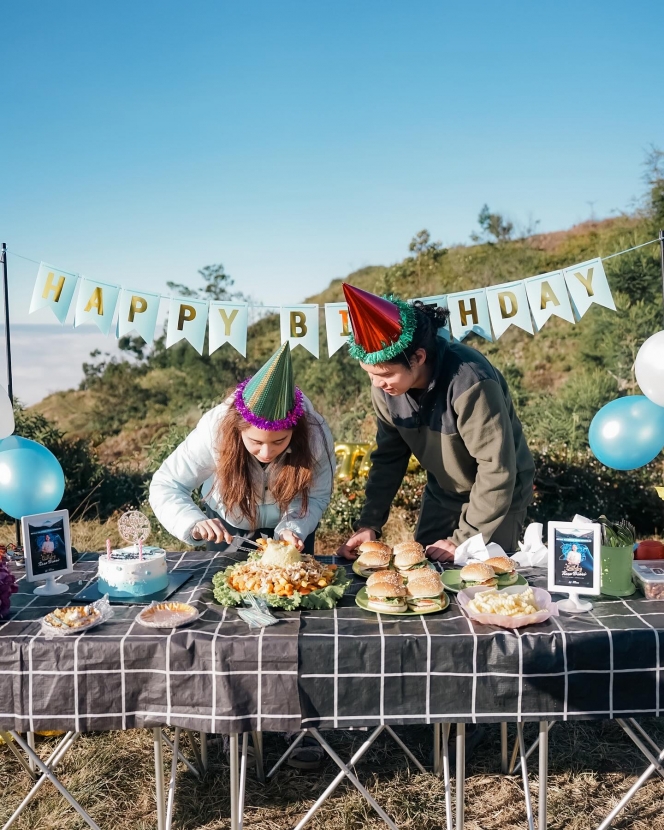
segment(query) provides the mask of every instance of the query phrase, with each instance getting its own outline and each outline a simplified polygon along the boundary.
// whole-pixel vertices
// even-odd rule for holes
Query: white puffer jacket
[[[191,545],[201,544],[190,536],[194,525],[207,517],[192,500],[192,492],[201,485],[203,500],[232,526],[250,531],[251,525],[241,514],[233,515],[226,511],[215,485],[216,451],[219,424],[230,405],[231,398],[204,414],[196,427],[164,462],[155,474],[150,485],[149,501],[158,519],[169,533]],[[275,536],[285,530],[290,530],[303,540],[314,531],[331,499],[335,459],[332,435],[323,417],[314,410],[310,401],[303,396],[303,405],[312,425],[311,432],[315,465],[307,512],[301,516],[301,501],[298,496],[282,515],[267,485],[270,470],[280,463],[281,455],[268,465],[264,466],[251,456],[257,491],[264,494],[258,508],[258,526],[262,528],[275,528]]]

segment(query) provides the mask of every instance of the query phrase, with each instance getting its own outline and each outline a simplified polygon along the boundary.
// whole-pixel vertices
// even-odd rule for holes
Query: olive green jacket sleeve
[[[409,463],[411,451],[395,427],[382,419],[379,414],[377,421],[376,447],[371,454],[371,466],[365,490],[366,501],[359,519],[354,525],[354,529],[371,528],[379,535],[388,518],[391,505],[400,487]]]
[[[517,471],[513,429],[504,394],[498,382],[493,380],[482,380],[458,397],[454,404],[457,419],[458,431],[470,455],[477,461],[477,471],[467,507],[463,510],[458,529],[454,532],[453,540],[457,545],[480,532],[487,542],[506,516],[512,503]]]

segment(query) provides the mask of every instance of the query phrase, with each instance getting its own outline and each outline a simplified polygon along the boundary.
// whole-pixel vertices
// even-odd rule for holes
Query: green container
[[[624,597],[633,594],[637,586],[632,582],[633,546],[619,547],[613,547],[601,546],[601,593],[610,596]]]

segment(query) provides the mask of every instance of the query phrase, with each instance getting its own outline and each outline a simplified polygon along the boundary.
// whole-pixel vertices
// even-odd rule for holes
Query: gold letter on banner
[[[98,316],[103,316],[104,312],[103,307],[103,295],[101,285],[94,288],[93,292],[84,309],[85,312],[89,312],[96,308]]]
[[[504,319],[508,319],[515,316],[518,311],[518,304],[516,296],[513,292],[508,291],[498,293],[499,306],[502,318]],[[506,300],[509,300],[511,308],[508,312],[506,305]]]
[[[65,277],[60,275],[57,285],[54,282],[54,272],[49,272],[42,296],[44,299],[48,299],[49,294],[52,290],[54,293],[54,302],[58,302],[65,283]]]
[[[560,306],[560,302],[548,281],[543,281],[541,284],[541,310],[545,310],[548,303],[552,303],[556,306]]]
[[[290,311],[290,337],[303,337],[307,334],[306,315],[300,311]]]
[[[188,322],[194,320],[196,316],[196,310],[193,306],[186,304],[180,304],[180,309],[178,319],[177,331],[182,331],[184,326],[184,322]]]
[[[592,287],[593,272],[594,268],[590,267],[587,272],[587,278],[580,272],[575,272],[574,275],[582,284],[586,290],[589,297],[594,296],[594,291]]]
[[[148,305],[146,300],[142,296],[133,295],[131,299],[128,318],[129,323],[134,322],[135,314],[145,312]]]
[[[459,311],[462,325],[466,326],[469,315],[470,316],[474,325],[479,325],[479,319],[477,309],[477,305],[475,297],[470,297],[470,309],[466,309],[463,299],[459,301]]]
[[[224,324],[225,337],[229,337],[231,334],[231,327],[233,322],[238,314],[238,308],[233,309],[230,315],[227,314],[226,309],[222,308],[218,308],[219,312]]]
[[[347,309],[339,309],[339,313],[341,317],[342,321],[342,327],[341,336],[345,337],[350,335],[349,324],[349,313]]]

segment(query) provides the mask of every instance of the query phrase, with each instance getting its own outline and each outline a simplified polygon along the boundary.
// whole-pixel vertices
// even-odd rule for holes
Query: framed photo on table
[[[594,523],[565,522],[548,522],[548,591],[569,594],[570,599],[558,604],[561,610],[576,612],[591,610],[592,604],[578,599],[580,595],[599,595],[601,572],[600,562],[601,532],[600,524]]]
[[[73,566],[69,518],[68,510],[56,510],[48,513],[34,514],[22,517],[21,522],[25,559],[26,577],[29,582],[43,581],[47,583],[35,589],[35,593],[47,595],[67,592],[67,585],[55,583],[55,577],[73,572]]]

